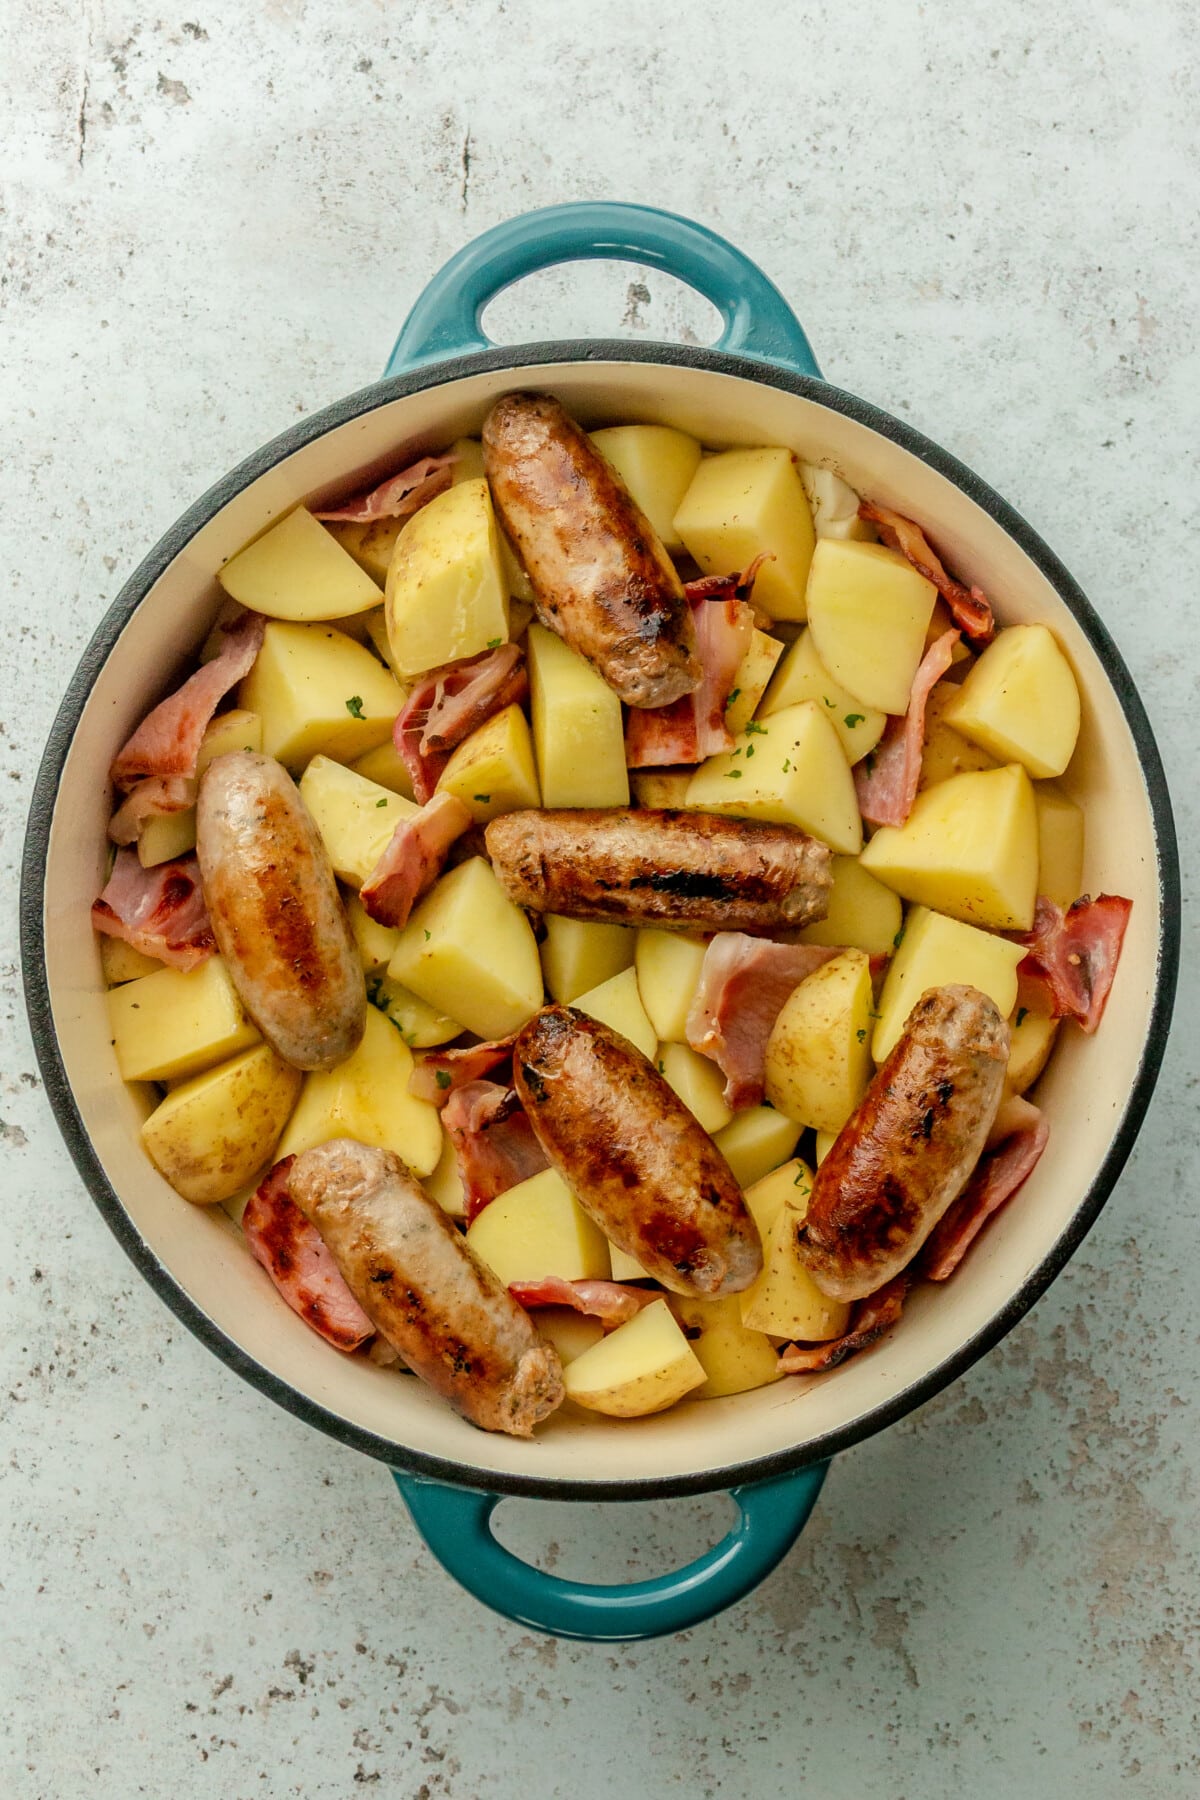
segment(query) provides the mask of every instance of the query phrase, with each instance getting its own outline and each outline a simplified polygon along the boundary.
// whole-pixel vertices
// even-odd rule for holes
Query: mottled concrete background
[[[3,901],[0,1183],[6,1248],[0,1267],[0,1789],[8,1800],[350,1795],[360,1785],[394,1796],[811,1795],[876,1800],[1197,1794],[1200,1651],[1195,983],[1188,981],[1158,1096],[1127,1176],[1077,1260],[1021,1329],[949,1393],[835,1466],[811,1532],[755,1598],[685,1637],[627,1651],[543,1642],[480,1611],[430,1562],[380,1470],[260,1400],[181,1331],[123,1258],[82,1191],[47,1111],[22,1016],[13,921],[23,816],[45,731],[76,656],[121,580],[186,503],[263,439],[374,375],[425,278],[467,237],[518,209],[574,196],[642,199],[695,215],[741,242],[793,298],[831,375],[926,428],[977,467],[1042,530],[1095,597],[1145,692],[1174,780],[1188,872],[1196,880],[1196,536],[1197,10],[1179,0],[883,4],[603,0],[194,1],[168,13],[117,0],[0,0],[2,319],[0,801]],[[722,1527],[717,1501],[627,1510],[510,1505],[509,1540],[564,1570],[616,1577],[682,1560]],[[704,308],[629,270],[589,268],[532,282],[495,310],[498,336],[622,330],[645,339],[707,331]]]

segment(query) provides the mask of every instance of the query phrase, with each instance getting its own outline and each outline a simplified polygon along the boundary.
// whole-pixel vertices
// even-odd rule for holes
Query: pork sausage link
[[[927,991],[915,1005],[901,1037],[816,1172],[805,1220],[797,1235],[798,1254],[819,1287],[832,1297],[851,1302],[872,1294],[907,1266],[968,1180],[983,1149],[1002,1095],[1010,1041],[1009,1029],[992,1000],[971,986],[951,985]]]
[[[484,839],[497,876],[519,906],[578,919],[684,930],[761,932],[806,925],[825,917],[832,880],[830,850],[795,827],[700,813],[628,809],[542,811],[534,809],[503,814],[489,822]]]
[[[414,1372],[478,1427],[524,1438],[561,1403],[564,1393],[558,1352],[540,1337],[531,1318],[469,1247],[444,1212],[393,1153],[340,1138],[311,1149],[298,1158],[289,1177],[289,1195],[319,1233],[364,1312]]]
[[[514,1082],[544,1153],[606,1235],[671,1292],[702,1298],[731,1294],[747,1288],[763,1267],[761,1242],[735,1177],[711,1138],[644,1055],[616,1031],[567,1006],[550,1006],[534,1017],[518,1034],[513,1054]]]
[[[557,401],[546,395],[513,393],[494,403],[482,430],[485,468],[496,509],[529,574],[539,619],[587,659],[626,704],[646,708],[661,707],[696,689],[701,677],[693,623],[680,578],[653,529],[616,474]]]
[[[241,1000],[269,1042],[287,1062],[303,1070],[331,1069],[353,1052],[364,1034],[366,1009],[364,977],[325,846],[291,778],[274,758],[238,750],[215,758],[202,776],[197,805],[197,851],[206,903],[217,942]]]

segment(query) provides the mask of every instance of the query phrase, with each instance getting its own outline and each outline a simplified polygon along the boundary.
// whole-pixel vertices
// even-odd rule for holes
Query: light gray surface
[[[494,1620],[458,1591],[422,1551],[382,1469],[320,1438],[254,1395],[184,1333],[134,1274],[81,1191],[36,1079],[19,993],[14,915],[21,834],[33,771],[62,686],[119,582],[181,509],[232,463],[292,420],[372,378],[420,285],[467,237],[516,210],[580,196],[643,199],[699,217],[744,245],[795,302],[832,377],[916,422],[976,466],[1039,527],[1094,596],[1146,695],[1175,786],[1188,883],[1196,880],[1194,518],[1196,487],[1196,12],[1177,2],[881,6],[458,0],[408,4],[201,1],[166,18],[122,0],[0,0],[2,319],[0,827],[3,895],[0,1176],[8,1245],[0,1297],[0,1792],[16,1797],[346,1796],[360,1785],[403,1796],[811,1793],[879,1800],[1197,1793],[1200,1582],[1197,1431],[1195,982],[1187,977],[1162,1084],[1129,1172],[1079,1257],[1027,1321],[983,1365],[918,1415],[837,1462],[809,1535],[755,1598],[688,1636],[632,1650],[556,1645]],[[613,1578],[683,1560],[722,1527],[712,1501],[635,1510],[513,1506],[512,1541],[569,1571]],[[646,338],[704,331],[704,311],[633,272],[589,268],[537,280],[496,308],[509,338],[624,329]]]

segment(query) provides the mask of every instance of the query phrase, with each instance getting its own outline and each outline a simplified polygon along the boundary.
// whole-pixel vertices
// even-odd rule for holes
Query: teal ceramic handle
[[[707,298],[722,315],[723,332],[714,348],[775,363],[809,376],[821,374],[805,332],[781,293],[754,263],[725,239],[686,218],[656,209],[615,202],[583,202],[550,207],[518,216],[481,235],[450,259],[422,292],[403,326],[384,374],[388,377],[429,362],[455,358],[492,348],[481,327],[482,312],[495,296],[526,275],[551,266],[584,259],[622,260],[661,270],[684,281]]]
[[[496,1540],[489,1523],[501,1496],[455,1488],[393,1471],[399,1490],[424,1541],[451,1576],[486,1606],[519,1624],[560,1637],[605,1642],[651,1638],[693,1627],[746,1596],[769,1574],[796,1540],[808,1520],[829,1466],[822,1462],[787,1476],[731,1490],[740,1515],[736,1524],[710,1551],[681,1569],[651,1580],[610,1586],[569,1581],[542,1572],[521,1561]]]

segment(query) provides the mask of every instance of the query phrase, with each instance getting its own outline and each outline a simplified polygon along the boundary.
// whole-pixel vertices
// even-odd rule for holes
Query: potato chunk
[[[1005,1080],[1006,1093],[1021,1095],[1038,1079],[1049,1058],[1058,1032],[1059,1020],[1020,1007],[1010,1022],[1011,1045]]]
[[[649,1305],[567,1366],[563,1376],[567,1397],[587,1409],[618,1417],[636,1417],[664,1410],[705,1381],[706,1375],[664,1298]]]
[[[222,587],[237,602],[271,618],[296,621],[330,620],[361,613],[380,604],[380,588],[346,550],[305,507],[298,507],[229,561],[217,574]]]
[[[464,1033],[462,1025],[441,1013],[388,975],[368,979],[368,991],[371,1002],[387,1017],[399,1032],[404,1042],[412,1049],[428,1049],[450,1042]]]
[[[815,702],[806,701],[748,725],[732,751],[708,758],[695,772],[687,792],[687,807],[798,826],[842,854],[856,855],[862,846],[861,824],[853,778],[834,727]]]
[[[702,460],[676,512],[673,529],[705,574],[741,573],[760,553],[774,558],[759,569],[754,588],[755,603],[773,619],[804,620],[806,587],[815,539],[809,503],[790,451],[773,447],[730,450]]]
[[[221,956],[212,956],[189,972],[163,967],[114,989],[107,999],[117,1062],[123,1079],[168,1081],[188,1077],[259,1041],[260,1033],[242,1007]]]
[[[407,1085],[414,1066],[413,1055],[393,1025],[376,1008],[367,1006],[364,1038],[356,1051],[333,1070],[309,1072],[278,1151],[279,1158],[302,1152],[334,1138],[345,1137],[396,1152],[417,1176],[426,1176],[436,1167],[442,1151],[442,1132],[438,1110],[430,1103],[410,1095]]]
[[[636,972],[633,968],[627,968],[597,987],[577,997],[573,1004],[579,1011],[609,1026],[631,1042],[649,1059],[654,1059],[657,1046],[657,1035],[647,1015],[640,996]]]
[[[1066,910],[1082,893],[1085,823],[1083,810],[1053,782],[1037,782],[1034,787],[1034,798],[1037,815],[1039,858],[1038,892]]]
[[[602,1232],[581,1207],[559,1173],[548,1168],[499,1194],[481,1211],[468,1229],[466,1241],[505,1285],[555,1276],[568,1280],[610,1277],[609,1245]]]
[[[1032,926],[1038,876],[1038,842],[1036,808],[1030,779],[1018,763],[997,770],[957,775],[919,794],[905,826],[880,828],[862,853],[862,866],[908,900],[918,901],[968,923],[1021,932]]]
[[[300,1089],[302,1077],[264,1042],[175,1086],[145,1122],[140,1132],[143,1146],[162,1174],[184,1198],[203,1205],[230,1199],[269,1163]]]
[[[401,820],[418,812],[416,805],[322,754],[311,759],[299,784],[299,792],[320,833],[337,877],[359,889],[373,870]]]
[[[796,1201],[785,1200],[764,1240],[764,1268],[753,1284],[739,1296],[742,1323],[748,1328],[792,1341],[821,1342],[842,1336],[848,1327],[851,1309],[847,1303],[832,1299],[819,1289],[797,1254],[796,1237],[807,1210],[808,1196],[797,1191]]]
[[[805,1208],[811,1193],[812,1172],[801,1158],[792,1158],[747,1188],[744,1194],[745,1202],[765,1243],[778,1215],[787,1204],[795,1208]]]
[[[881,992],[872,1049],[875,1062],[883,1062],[898,1040],[914,1006],[927,989],[953,984],[970,984],[991,997],[1004,1018],[1012,1011],[1017,995],[1017,967],[1026,953],[1020,945],[920,906],[910,909],[902,942],[891,962]]]
[[[927,697],[925,716],[925,736],[919,781],[920,790],[932,786],[956,774],[967,772],[989,770],[999,766],[995,758],[965,737],[949,724],[946,715],[957,699],[958,689],[949,682],[938,682]]]
[[[803,1125],[838,1132],[862,1099],[872,1073],[869,1039],[874,1008],[869,959],[862,950],[848,949],[815,971],[794,989],[777,1017],[768,1040],[766,1055],[766,1097],[777,1109]]]
[[[760,707],[760,717],[765,720],[773,714],[804,701],[813,701],[823,710],[836,731],[851,766],[878,745],[886,724],[886,714],[874,708],[866,707],[831,677],[818,656],[810,627],[805,630],[785,652]]]
[[[757,711],[785,648],[780,640],[757,628],[752,633],[749,647],[739,667],[726,704],[724,719],[726,728],[735,736],[742,732]]]
[[[779,1379],[778,1354],[765,1334],[745,1327],[741,1319],[740,1296],[734,1295],[706,1301],[673,1296],[669,1302],[706,1377],[703,1385],[693,1390],[696,1399],[709,1399],[751,1391]]]
[[[538,1333],[556,1348],[563,1367],[600,1342],[605,1334],[600,1318],[581,1314],[566,1306],[552,1307],[539,1307],[535,1313]]]
[[[694,771],[690,768],[682,769],[649,768],[651,769],[629,771],[629,779],[634,805],[650,809],[681,810],[686,806],[687,791]]]
[[[860,861],[854,857],[836,856],[832,860],[832,885],[826,918],[800,932],[800,941],[808,944],[858,948],[870,954],[891,954],[902,924],[902,906],[898,895],[863,868]]]
[[[470,657],[509,638],[508,592],[501,565],[499,537],[486,480],[481,478],[451,486],[408,519],[397,540],[386,583],[387,631],[394,666],[403,681],[459,658]]]
[[[326,530],[382,590],[385,584],[395,543],[404,522],[402,518],[383,518],[367,522],[341,521],[323,521]]]
[[[239,688],[239,705],[262,716],[262,752],[276,757],[295,774],[318,752],[347,763],[389,739],[394,719],[404,703],[403,691],[368,649],[343,633],[323,625],[273,621],[268,623],[258,658]]]
[[[723,1097],[724,1080],[716,1064],[684,1044],[671,1042],[658,1045],[657,1067],[668,1083],[693,1114],[706,1132],[713,1135],[731,1122],[733,1114]]]
[[[645,927],[638,930],[636,936],[636,964],[638,985],[647,1014],[659,1040],[683,1044],[687,1042],[686,1025],[687,1017],[700,980],[707,942],[703,937]]]
[[[1012,626],[999,632],[970,669],[945,717],[956,730],[1002,761],[1019,761],[1034,778],[1056,777],[1064,772],[1074,751],[1080,724],[1080,693],[1071,666],[1051,631],[1042,624]]]
[[[714,1135],[714,1141],[724,1157],[740,1186],[746,1189],[757,1183],[792,1156],[801,1133],[801,1126],[770,1106],[764,1105],[737,1112],[730,1123]]]
[[[106,982],[110,986],[115,986],[148,974],[160,972],[164,966],[161,961],[146,955],[121,939],[104,935],[98,938],[102,971]]]
[[[422,1184],[429,1194],[449,1216],[459,1220],[465,1220],[466,1206],[455,1148],[449,1136],[443,1133],[443,1143],[438,1162],[431,1174],[424,1178]]]
[[[542,1006],[544,994],[536,941],[524,913],[507,897],[486,859],[475,857],[449,870],[419,904],[402,932],[388,974],[441,1013],[462,1023],[463,1027],[485,1039],[500,1038],[518,1029]]]
[[[502,813],[541,805],[530,730],[521,706],[514,703],[490,718],[457,746],[437,783],[438,791],[454,794],[465,804],[476,822],[484,822]]]
[[[913,679],[922,657],[927,629],[937,595],[934,585],[916,572],[901,554],[877,544],[821,538],[813,556],[807,596],[808,620],[817,653],[831,677],[861,704],[895,716],[906,712]]]
[[[543,805],[548,808],[622,806],[630,803],[620,700],[597,673],[557,635],[538,624],[530,624],[527,642],[532,728]]]
[[[532,585],[499,521],[497,521],[501,568],[510,598],[525,605],[533,600]],[[452,474],[452,486],[484,477],[484,462],[481,440],[463,438],[455,441],[450,452],[456,458]],[[520,635],[510,607],[510,632],[514,639]]]
[[[355,773],[410,801],[415,799],[411,774],[395,749],[390,736],[387,740],[349,765]]]
[[[683,432],[661,425],[628,425],[601,429],[591,434],[591,442],[613,468],[667,550],[673,553],[684,548],[673,521],[701,460],[701,446],[696,439]]]
[[[564,1004],[572,1004],[579,995],[599,987],[612,977],[633,966],[636,943],[636,932],[624,926],[570,919],[559,915],[547,914],[542,916],[546,934],[540,952],[546,988],[554,1000]]]

